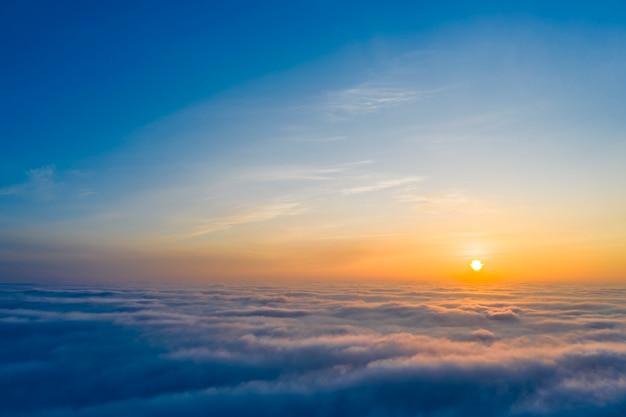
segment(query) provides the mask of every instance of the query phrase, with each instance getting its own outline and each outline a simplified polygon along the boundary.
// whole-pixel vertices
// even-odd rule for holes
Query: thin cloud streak
[[[334,175],[346,171],[348,167],[318,168],[299,167],[296,166],[292,167],[279,167],[267,169],[244,175],[243,178],[252,181],[296,181],[300,180],[309,181],[324,181],[333,179]]]
[[[10,187],[6,187],[0,188],[0,195],[14,195],[19,193],[22,188],[21,186],[8,186]]]
[[[210,218],[200,222],[193,231],[167,239],[170,240],[181,240],[194,238],[206,235],[217,231],[224,230],[240,225],[271,220],[281,216],[298,214],[303,211],[303,207],[301,203],[297,202],[278,202],[278,203],[263,205],[251,208],[232,214],[220,217]]]
[[[433,93],[423,91],[419,91],[402,88],[377,87],[367,84],[363,85],[329,93],[328,92],[327,101],[325,105],[327,111],[336,113],[353,114],[351,115],[376,112],[387,108],[391,108],[411,103],[422,99]]]
[[[468,194],[459,192],[443,192],[445,193],[427,194],[423,195],[406,193],[397,196],[399,202],[414,203],[417,209],[429,213],[435,213],[456,212],[460,211],[465,212],[493,212],[494,210],[488,204],[470,196]]]
[[[19,195],[34,198],[38,200],[53,200],[56,192],[60,185],[57,179],[57,174],[55,165],[50,164],[38,168],[27,170],[28,181],[21,184],[0,188],[0,195]]]
[[[344,141],[349,138],[346,136],[336,135],[338,136],[316,137],[291,137],[285,140],[289,141],[298,142],[323,143],[336,142],[340,141]]]
[[[296,181],[300,180],[305,181],[325,181],[335,179],[339,174],[347,172],[358,167],[370,164],[374,162],[369,160],[360,161],[345,163],[333,166],[322,167],[300,166],[274,166],[257,169],[242,175],[241,178],[248,181]]]
[[[366,185],[347,188],[343,189],[342,193],[347,195],[364,193],[376,191],[400,186],[424,181],[424,177],[412,176],[397,178],[382,180],[372,184]]]

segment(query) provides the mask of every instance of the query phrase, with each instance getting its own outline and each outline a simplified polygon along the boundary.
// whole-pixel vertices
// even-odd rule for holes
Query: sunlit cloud
[[[0,368],[0,389],[14,393],[0,404],[0,411],[21,415],[51,416],[71,413],[77,416],[107,416],[126,409],[144,415],[159,413],[193,416],[201,414],[259,415],[292,415],[294,407],[303,415],[358,416],[376,408],[383,415],[443,415],[461,417],[474,414],[500,416],[618,415],[626,402],[626,353],[624,327],[623,289],[581,291],[566,286],[488,287],[484,292],[472,287],[446,287],[417,284],[363,283],[210,285],[181,288],[170,287],[145,289],[117,286],[91,288],[58,286],[54,288],[4,285],[0,309],[0,328],[12,331],[12,343],[1,346],[6,361]],[[597,340],[597,330],[592,324],[608,318],[616,319],[613,340]],[[562,319],[561,327],[545,327],[545,319]],[[78,395],[105,386],[98,397]],[[70,375],[58,389],[50,381]],[[575,413],[574,404],[586,413]]]

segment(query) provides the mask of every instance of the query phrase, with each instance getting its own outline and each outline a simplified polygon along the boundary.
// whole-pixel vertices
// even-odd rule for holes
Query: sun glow
[[[475,259],[470,262],[470,268],[474,271],[478,272],[478,271],[482,270],[482,269],[484,265],[480,260],[476,259]]]

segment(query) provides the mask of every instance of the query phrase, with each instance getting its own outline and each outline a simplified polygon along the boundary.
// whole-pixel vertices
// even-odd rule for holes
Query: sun
[[[480,260],[476,259],[475,259],[471,261],[469,265],[472,270],[477,272],[481,271],[484,265]]]

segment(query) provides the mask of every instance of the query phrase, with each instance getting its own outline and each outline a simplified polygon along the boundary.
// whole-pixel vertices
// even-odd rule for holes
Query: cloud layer
[[[233,285],[155,289],[123,288],[47,287],[27,285],[2,285],[0,300],[0,414],[10,416],[44,416],[173,415],[286,416],[617,416],[626,413],[626,289],[591,287],[583,289],[564,286],[470,287],[442,287],[422,285],[321,284]]]

